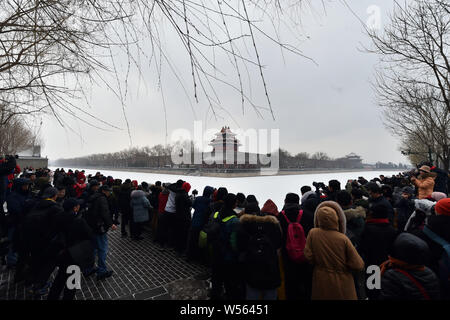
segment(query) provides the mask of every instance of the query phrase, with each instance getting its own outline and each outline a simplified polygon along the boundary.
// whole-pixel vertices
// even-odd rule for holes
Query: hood
[[[279,222],[277,218],[271,215],[262,216],[258,216],[249,214],[245,214],[240,217],[240,221],[242,224],[251,223],[271,223],[277,225],[279,224]]]
[[[133,190],[131,193],[131,198],[134,199],[141,197],[145,197],[146,195],[144,191],[140,190]]]
[[[190,191],[191,187],[191,186],[188,182],[184,182],[182,185],[182,189],[188,193]]]
[[[270,214],[274,216],[278,216],[279,212],[278,213],[278,209],[275,203],[270,199],[268,199],[265,203],[263,207],[261,208],[261,212],[263,213]]]
[[[205,197],[209,197],[213,194],[214,190],[214,188],[210,186],[206,186],[203,191],[203,196]]]
[[[426,242],[414,235],[409,233],[401,233],[394,242],[392,251],[391,256],[412,265],[426,265],[430,257],[430,251],[428,246]]]
[[[315,191],[310,191],[306,192],[302,197],[301,200],[301,204],[303,205],[309,197],[316,194]]]
[[[355,208],[351,208],[344,210],[344,213],[346,217],[347,222],[348,221],[355,218],[366,218],[366,210],[361,206],[356,206]]]
[[[421,211],[429,215],[431,215],[431,210],[432,208],[435,204],[435,202],[425,199],[414,199],[416,211],[417,210]]]
[[[344,234],[346,233],[346,218],[344,213],[342,209],[339,204],[333,201],[324,201],[318,206],[315,212],[314,217],[314,227],[329,230],[335,230],[340,232]]]

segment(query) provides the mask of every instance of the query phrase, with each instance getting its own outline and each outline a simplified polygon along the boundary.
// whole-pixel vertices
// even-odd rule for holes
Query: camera
[[[320,182],[313,182],[313,186],[317,189],[320,189],[322,185],[323,187],[324,183]]]

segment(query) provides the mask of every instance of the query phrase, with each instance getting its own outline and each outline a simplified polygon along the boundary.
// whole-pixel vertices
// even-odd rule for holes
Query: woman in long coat
[[[306,242],[304,253],[306,258],[314,267],[312,285],[312,300],[356,300],[357,296],[352,272],[364,270],[364,262],[357,252],[350,240],[345,234],[346,230],[346,223],[345,216],[341,207],[336,202],[330,201],[325,201],[317,207],[314,218],[314,227],[309,233]]]

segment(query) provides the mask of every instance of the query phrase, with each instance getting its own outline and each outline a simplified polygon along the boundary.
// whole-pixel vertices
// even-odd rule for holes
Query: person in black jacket
[[[113,270],[107,270],[106,260],[108,249],[108,240],[107,233],[110,228],[113,232],[117,229],[116,225],[112,223],[112,217],[109,209],[108,198],[113,190],[109,186],[105,185],[99,188],[99,192],[93,195],[90,200],[92,204],[88,208],[86,220],[93,231],[95,235],[95,255],[98,255],[98,269],[92,268],[84,273],[88,275],[93,274],[95,271],[97,274],[97,280],[102,280],[109,277],[113,274]]]
[[[393,243],[398,233],[390,223],[387,217],[387,211],[385,206],[382,204],[372,204],[369,208],[368,216],[364,230],[361,236],[360,248],[359,252],[366,266],[375,265],[379,266],[379,265],[387,260],[392,248]],[[377,288],[372,290],[367,290],[367,296],[372,300],[378,299],[379,291]]]
[[[78,266],[80,270],[86,267],[85,263],[89,264],[90,260],[93,264],[94,249],[92,244],[94,236],[93,232],[84,219],[78,216],[82,201],[75,198],[69,198],[64,201],[63,206],[64,210],[55,216],[55,223],[60,235],[61,245],[61,249],[57,259],[58,272],[54,280],[48,296],[46,300],[59,300],[61,292],[64,288],[63,300],[74,300],[76,289],[70,288],[65,285],[70,274],[67,267],[74,265]]]
[[[247,300],[258,300],[260,296],[265,300],[277,300],[277,289],[281,283],[278,255],[278,251],[281,247],[281,242],[282,238],[280,225],[278,220],[275,216],[261,214],[249,214],[246,207],[245,212],[240,218],[240,225],[237,236],[237,243],[238,249],[241,253],[241,261],[244,274],[243,274],[247,287],[246,294]]]
[[[299,203],[300,201],[299,195],[294,193],[290,193],[286,195],[285,202],[282,212],[277,216],[282,230],[282,237],[281,254],[283,259],[285,279],[286,297],[288,300],[311,299],[312,273],[312,266],[307,263],[298,264],[290,260],[286,250],[287,232],[289,223],[284,216],[283,211],[290,222],[295,222],[300,212],[301,208]],[[304,229],[305,239],[314,225],[314,212],[307,210],[303,210],[303,214],[300,223]]]
[[[379,206],[383,206],[388,218],[391,225],[393,225],[394,221],[394,211],[392,206],[390,202],[383,196],[383,192],[381,187],[376,183],[372,182],[367,185],[367,189],[370,195],[369,202],[369,207],[375,205]]]
[[[57,229],[55,223],[55,216],[60,213],[63,209],[56,201],[58,189],[49,186],[43,193],[41,201],[26,216],[24,220],[23,232],[25,236],[24,243],[26,250],[31,254],[31,271],[33,280],[34,294],[41,295],[46,293],[48,288],[48,280],[56,265],[56,258],[58,254],[58,245],[55,239],[57,239]]]
[[[398,236],[393,245],[393,249],[388,261],[382,264],[381,269],[381,283],[380,300],[435,300],[440,298],[439,285],[438,279],[432,270],[425,266],[428,262],[430,252],[427,244],[419,238],[409,233],[403,233]]]
[[[178,190],[175,199],[175,204],[176,212],[174,221],[175,249],[177,253],[181,256],[184,252],[186,248],[186,244],[188,239],[189,228],[191,221],[191,211],[192,203],[191,199],[188,194],[188,193],[191,188],[190,184],[187,182],[183,182],[181,189]]]
[[[403,232],[408,221],[415,209],[415,203],[413,198],[414,192],[412,188],[407,186],[402,189],[402,194],[400,198],[395,205],[397,209],[398,214],[397,215],[397,229],[401,232]]]

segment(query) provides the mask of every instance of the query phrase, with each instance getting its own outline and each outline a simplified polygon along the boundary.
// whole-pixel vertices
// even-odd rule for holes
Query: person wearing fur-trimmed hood
[[[280,272],[278,260],[278,250],[281,246],[282,237],[280,224],[277,218],[270,214],[265,214],[257,210],[256,214],[248,214],[252,211],[246,209],[244,213],[240,218],[237,241],[238,248],[241,253],[241,261],[243,265],[244,273],[244,277],[247,287],[247,300],[258,300],[260,295],[265,300],[276,300],[277,296],[277,288],[281,285]]]
[[[349,238],[345,235],[346,231],[346,220],[345,215],[341,207],[335,201],[324,201],[317,207],[314,218],[314,227],[309,233],[307,239],[304,253],[306,258],[314,267],[312,285],[312,300],[356,300],[357,296],[352,271],[361,271],[364,267],[364,263]]]

